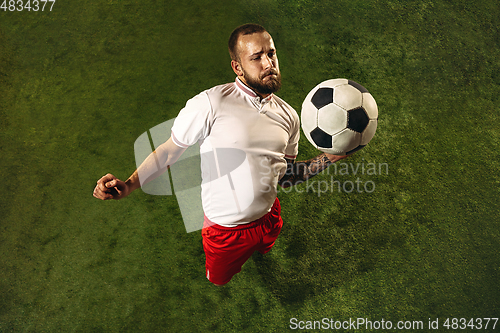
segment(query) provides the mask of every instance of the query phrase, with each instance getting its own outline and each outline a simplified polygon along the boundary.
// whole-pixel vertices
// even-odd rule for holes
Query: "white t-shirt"
[[[270,210],[277,195],[277,183],[286,171],[286,158],[293,159],[297,156],[300,133],[299,117],[294,109],[281,99],[273,94],[263,100],[237,78],[235,82],[217,86],[203,92],[189,100],[176,119],[172,128],[172,139],[175,144],[184,149],[198,142],[200,146],[202,177],[202,201],[204,213],[211,222],[230,227],[251,222],[263,216]]]

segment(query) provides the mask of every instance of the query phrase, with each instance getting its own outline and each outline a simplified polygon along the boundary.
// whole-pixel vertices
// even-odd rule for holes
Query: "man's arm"
[[[280,179],[278,183],[281,187],[286,188],[295,185],[299,184],[320,173],[330,165],[336,162],[349,156],[350,155],[344,155],[342,156],[323,153],[309,160],[296,162],[293,160],[286,159],[287,163],[287,169],[285,175]]]
[[[147,157],[135,172],[124,182],[120,180],[110,173],[99,179],[92,195],[100,200],[117,199],[121,199],[127,196],[133,191],[145,184],[155,179],[166,171],[182,154],[187,149],[177,146],[170,138]]]

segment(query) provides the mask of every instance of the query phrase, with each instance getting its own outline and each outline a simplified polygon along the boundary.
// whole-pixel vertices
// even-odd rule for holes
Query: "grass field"
[[[0,197],[0,332],[291,332],[291,318],[308,322],[325,318],[343,321],[359,318],[391,321],[395,333],[397,321],[422,322],[424,327],[405,331],[429,332],[429,321],[439,320],[439,327],[432,332],[478,331],[444,326],[446,318],[500,318],[500,155],[500,6],[498,1],[306,0],[193,1],[56,1],[51,11],[0,11]],[[135,170],[134,142],[144,131],[175,116],[189,98],[212,86],[234,80],[226,45],[233,27],[252,21],[268,27],[277,47],[284,87],[278,94],[298,111],[308,91],[324,79],[345,77],[363,84],[377,100],[380,114],[377,134],[370,144],[346,161],[354,166],[387,165],[381,172],[358,174],[330,170],[314,180],[374,183],[373,193],[336,191],[318,194],[314,187],[279,193],[285,224],[273,251],[264,256],[255,254],[229,284],[217,289],[206,280],[200,232],[186,233],[175,196],[150,196],[139,190],[123,201],[103,202],[91,196],[97,179],[109,172],[124,180]],[[298,160],[308,159],[318,154],[302,134]]]

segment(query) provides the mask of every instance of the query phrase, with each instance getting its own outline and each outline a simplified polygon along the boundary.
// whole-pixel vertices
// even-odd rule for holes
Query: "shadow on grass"
[[[315,294],[314,284],[307,280],[307,276],[295,271],[286,271],[278,268],[279,264],[278,262],[268,255],[263,255],[257,252],[252,257],[252,259],[256,265],[259,274],[267,287],[278,300],[284,305],[293,306],[291,307],[299,306],[307,299],[313,297]]]

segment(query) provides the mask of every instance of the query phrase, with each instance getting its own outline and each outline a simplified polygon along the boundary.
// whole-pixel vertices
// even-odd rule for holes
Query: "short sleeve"
[[[172,129],[172,141],[178,146],[182,148],[186,148],[206,138],[210,132],[210,128],[213,122],[213,114],[211,105],[208,96],[206,92],[202,92],[188,101],[183,109],[179,113],[174,122]]]
[[[287,146],[285,150],[285,158],[289,159],[293,159],[292,160],[296,158],[298,154],[298,145],[300,137],[300,122],[297,114],[294,111],[293,123],[290,130],[289,140]]]

